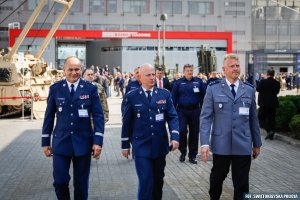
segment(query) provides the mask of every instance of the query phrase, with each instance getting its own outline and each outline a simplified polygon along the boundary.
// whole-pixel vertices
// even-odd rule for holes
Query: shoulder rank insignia
[[[210,82],[209,85],[210,86],[220,83],[220,80],[217,80]]]
[[[249,86],[253,88],[254,88],[254,86],[248,82],[243,82],[244,84]]]

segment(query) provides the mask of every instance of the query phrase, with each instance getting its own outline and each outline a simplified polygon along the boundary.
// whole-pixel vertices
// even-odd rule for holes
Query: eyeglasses
[[[228,59],[234,59],[239,60],[238,56],[235,54],[227,54],[225,55],[224,56],[224,61],[226,61]]]

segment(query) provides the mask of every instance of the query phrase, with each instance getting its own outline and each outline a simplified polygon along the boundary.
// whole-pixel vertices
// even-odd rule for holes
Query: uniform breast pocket
[[[66,109],[66,107],[68,103],[65,99],[57,99],[56,101],[56,105],[58,113],[58,114],[63,113],[63,111],[67,110]]]
[[[165,113],[167,109],[166,106],[167,105],[158,105],[157,108],[157,112],[160,113]]]
[[[251,106],[251,102],[252,102],[250,98],[241,98],[241,101],[244,107],[250,107]]]
[[[216,97],[214,101],[214,109],[216,113],[222,113],[226,107],[228,103],[229,100],[228,97],[224,96],[225,97],[221,96],[223,97]]]
[[[81,109],[86,109],[90,108],[91,104],[91,102],[88,98],[87,100],[82,100],[78,101],[78,108]]]
[[[142,106],[138,106],[134,107],[134,114],[136,119],[141,119],[144,115],[148,114],[146,112],[146,108]]]

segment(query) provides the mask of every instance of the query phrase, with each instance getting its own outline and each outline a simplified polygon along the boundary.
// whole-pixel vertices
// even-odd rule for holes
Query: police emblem
[[[222,108],[222,104],[219,104],[219,108],[221,109]]]
[[[62,107],[59,107],[58,110],[60,112],[62,112]]]
[[[140,118],[140,113],[137,113],[137,118]]]

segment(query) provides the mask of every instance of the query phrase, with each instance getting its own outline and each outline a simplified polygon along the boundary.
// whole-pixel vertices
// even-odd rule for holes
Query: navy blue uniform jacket
[[[179,128],[178,117],[172,101],[170,92],[164,89],[161,89],[154,87],[152,94],[151,104],[149,104],[148,100],[141,86],[140,88],[129,92],[126,96],[125,103],[125,107],[123,115],[122,138],[122,149],[130,149],[130,142],[132,145],[133,154],[137,157],[158,158],[166,155],[169,151],[169,139],[166,127],[166,121],[168,124],[171,140],[179,141]],[[163,114],[163,119],[157,117]]]
[[[104,130],[104,117],[98,93],[97,87],[88,81],[80,80],[80,81],[73,97],[71,98],[69,89],[66,80],[61,80],[51,86],[49,93],[42,132],[42,146],[50,146],[50,140],[52,135],[52,145],[53,153],[68,156],[78,156],[90,154],[92,151],[92,145],[95,144],[102,146]],[[88,111],[88,117],[79,117],[79,109],[83,109],[82,108]],[[56,122],[55,127],[53,130],[54,124],[55,116],[56,114]],[[91,117],[93,122],[93,127],[92,129]]]

